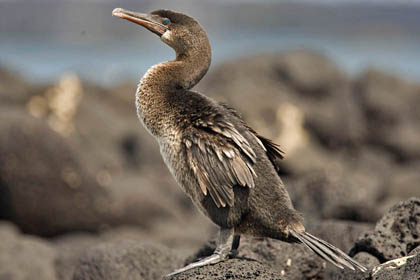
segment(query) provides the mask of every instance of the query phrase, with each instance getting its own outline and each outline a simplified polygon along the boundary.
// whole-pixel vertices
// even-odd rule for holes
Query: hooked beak
[[[125,10],[121,8],[115,8],[112,12],[113,16],[128,20],[132,22],[136,23],[146,28],[159,36],[162,36],[168,29],[166,26],[158,22],[151,17],[151,15],[139,13],[134,12]]]

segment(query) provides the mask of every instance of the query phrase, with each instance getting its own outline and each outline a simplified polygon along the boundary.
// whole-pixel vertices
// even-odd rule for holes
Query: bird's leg
[[[235,257],[238,255],[238,250],[240,243],[240,235],[235,234],[232,242],[232,248],[231,246],[230,256]]]
[[[221,228],[219,234],[219,241],[218,245],[213,253],[213,254],[198,261],[190,264],[165,276],[169,277],[191,269],[208,265],[218,263],[225,260],[228,256],[231,250],[234,245],[233,243],[234,239],[234,229],[229,229]]]

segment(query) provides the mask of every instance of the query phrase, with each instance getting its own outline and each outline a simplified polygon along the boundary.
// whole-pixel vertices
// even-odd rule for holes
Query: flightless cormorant
[[[217,263],[226,259],[232,249],[233,241],[241,234],[273,238],[287,242],[295,242],[302,243],[322,258],[341,268],[359,269],[365,272],[365,268],[336,247],[306,232],[301,214],[294,209],[289,196],[278,173],[278,160],[284,157],[278,145],[258,134],[248,126],[236,111],[225,104],[219,103],[200,93],[191,90],[207,72],[211,59],[211,48],[205,31],[195,19],[187,15],[169,10],[159,10],[146,14],[137,13],[117,8],[111,13],[117,17],[129,20],[142,26],[159,36],[162,41],[174,49],[176,56],[174,60],[158,64],[150,68],[140,81],[136,94],[136,104],[138,117],[145,127],[158,141],[163,159],[180,186],[202,212],[220,227],[219,244],[212,255],[175,271],[172,275],[197,267]]]

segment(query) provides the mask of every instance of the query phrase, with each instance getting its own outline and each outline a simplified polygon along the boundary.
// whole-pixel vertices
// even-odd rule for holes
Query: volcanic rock
[[[11,280],[37,279],[56,280],[55,267],[56,250],[47,242],[37,237],[21,235],[16,227],[9,223],[0,222],[0,279]]]
[[[52,131],[44,122],[28,116],[21,111],[3,109],[0,114],[2,120],[0,130],[2,134],[0,138],[0,219],[10,220],[20,227],[23,232],[46,236],[50,236],[69,231],[80,230],[95,231],[100,224],[101,211],[107,211],[100,207],[107,198],[106,193],[86,171],[75,156],[72,150],[59,135]]]
[[[412,250],[419,246],[420,242],[420,199],[414,197],[406,201],[399,203],[390,209],[375,226],[374,230],[367,232],[357,240],[355,247],[351,250],[353,255],[358,252],[367,252],[377,257],[382,262],[388,261],[409,255]]]
[[[109,280],[113,279],[142,280],[146,280],[161,279],[163,275],[168,274],[176,268],[180,266],[182,262],[181,258],[165,247],[153,244],[141,244],[137,242],[127,240],[122,242],[102,244],[88,250],[85,256],[81,259],[74,272],[73,280]]]
[[[276,271],[265,265],[254,260],[246,259],[232,259],[214,265],[193,269],[177,275],[168,278],[166,279],[179,280],[202,280],[213,279],[217,280],[232,279],[243,279],[274,280],[278,280],[285,279],[280,272]]]

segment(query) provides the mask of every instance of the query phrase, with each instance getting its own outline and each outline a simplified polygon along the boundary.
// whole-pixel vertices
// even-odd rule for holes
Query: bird
[[[259,237],[266,237],[291,243],[301,243],[322,258],[340,268],[348,268],[354,270],[366,271],[365,267],[334,246],[306,231],[303,222],[303,215],[293,208],[292,202],[279,174],[280,169],[279,160],[283,159],[284,154],[279,145],[259,134],[247,124],[239,113],[227,104],[216,101],[192,89],[207,73],[211,62],[211,47],[205,30],[194,18],[183,13],[170,10],[162,9],[147,13],[141,13],[115,8],[112,15],[138,24],[155,34],[165,43],[175,51],[175,59],[152,66],[139,81],[135,100],[138,118],[150,134],[156,138],[164,161],[173,177],[199,210],[219,227],[218,244],[213,254],[177,270],[167,276],[172,276],[191,269],[225,261],[238,246],[241,234]]]

